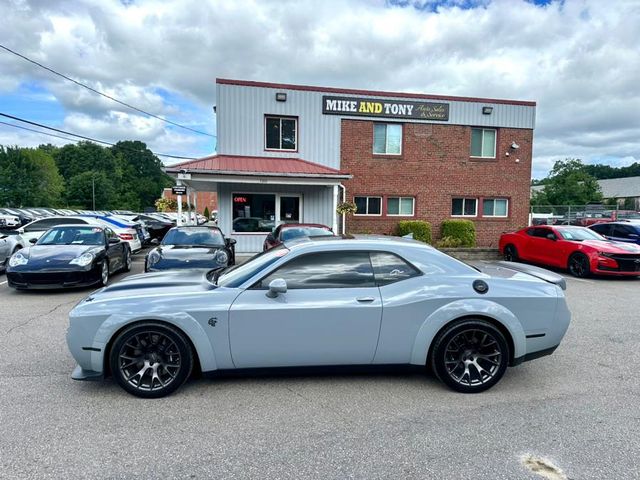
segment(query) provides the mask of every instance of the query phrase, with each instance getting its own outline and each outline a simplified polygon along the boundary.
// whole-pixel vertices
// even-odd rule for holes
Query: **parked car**
[[[26,247],[28,245],[16,230],[0,230],[0,271],[5,271],[10,257],[21,249]]]
[[[21,226],[21,222],[19,217],[15,215],[5,214],[0,212],[0,228],[17,228]]]
[[[425,370],[428,365],[446,385],[460,392],[480,392],[496,385],[508,367],[554,352],[569,326],[570,315],[563,293],[566,281],[560,275],[532,266],[517,264],[482,265],[477,270],[421,242],[383,237],[351,239],[300,239],[263,252],[242,265],[215,271],[169,271],[132,276],[92,294],[72,309],[66,343],[78,364],[71,377],[78,380],[100,379],[108,372],[125,391],[141,397],[160,397],[175,391],[189,377],[196,364],[206,376],[266,367],[319,367],[325,370],[331,366],[415,366]]]
[[[634,243],[636,244],[640,244],[640,223],[636,223],[635,221],[630,221],[628,222],[610,222],[591,225],[589,228],[599,234],[608,239],[613,241]]]
[[[35,220],[35,218],[32,214],[28,214],[18,209],[8,208],[0,208],[0,214],[9,215],[14,216],[19,218],[21,226],[23,226]]]
[[[294,240],[295,238],[317,236],[335,236],[330,227],[319,224],[281,224],[271,233],[266,237],[263,246],[263,251],[273,248],[286,241]]]
[[[132,222],[137,222],[143,225],[149,233],[150,237],[150,240],[154,240],[161,241],[164,236],[175,224],[167,219],[144,214],[124,215],[120,214],[119,216],[127,219]]]
[[[271,232],[275,226],[275,222],[271,220],[267,220],[259,217],[241,217],[233,219],[233,232]]]
[[[522,229],[514,233],[503,234],[500,238],[499,245],[500,251],[508,261],[525,261],[553,267],[567,269],[573,275],[577,277],[586,277],[592,274],[630,276],[640,276],[640,246],[610,241],[589,228],[574,226],[536,226]]]
[[[18,289],[42,289],[80,287],[96,285],[106,285],[111,274],[120,270],[127,271],[131,270],[131,251],[127,243],[122,241],[111,229],[97,224],[89,225],[79,225],[73,224],[56,226],[43,234],[34,245],[18,251],[9,259],[7,274],[8,286]]]
[[[235,240],[224,237],[220,229],[215,227],[189,226],[173,227],[167,233],[159,246],[149,251],[145,259],[145,272],[172,269],[189,269],[200,268],[213,269],[226,267],[235,264]]]
[[[129,222],[124,219],[120,219],[115,217],[97,214],[83,214],[72,218],[82,218],[88,221],[110,227],[121,239],[129,244],[132,252],[137,252],[142,249],[145,236],[140,224]]]

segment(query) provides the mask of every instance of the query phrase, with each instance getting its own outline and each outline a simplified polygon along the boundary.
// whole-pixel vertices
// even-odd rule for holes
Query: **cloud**
[[[538,102],[534,149],[534,177],[542,177],[557,158],[578,157],[587,161],[626,162],[640,158],[640,92],[638,88],[640,3],[634,0],[578,0],[529,2],[522,0],[428,0],[396,1],[370,0],[280,1],[276,2],[179,0],[168,2],[141,0],[130,2],[39,0],[13,0],[0,5],[3,22],[13,27],[0,32],[0,42],[77,79],[151,112],[213,132],[212,106],[215,102],[215,77],[346,87],[533,100]],[[153,147],[184,148],[183,155],[201,155],[211,152],[213,141],[151,120],[94,95],[4,52],[0,52],[0,93],[16,92],[24,82],[36,83],[56,98],[65,113],[59,123],[111,139],[121,134],[135,135]]]

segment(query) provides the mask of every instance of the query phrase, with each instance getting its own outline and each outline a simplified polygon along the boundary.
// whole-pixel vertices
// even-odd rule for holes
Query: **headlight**
[[[597,253],[600,254],[598,255],[605,257],[613,257],[615,254],[607,252],[601,252],[603,251]]]
[[[150,266],[155,264],[159,262],[161,258],[161,256],[155,251],[154,251],[150,253],[148,257],[148,265]]]
[[[73,264],[81,266],[86,266],[92,263],[93,259],[94,259],[94,255],[90,253],[86,253],[82,255],[78,257],[77,257],[70,261],[70,264]]]
[[[223,250],[219,250],[216,254],[216,259],[217,263],[221,264],[225,264],[227,263],[229,258],[228,254],[224,251]]]
[[[22,253],[18,252],[11,256],[11,257],[9,261],[9,266],[12,267],[28,264],[28,257],[25,257]]]

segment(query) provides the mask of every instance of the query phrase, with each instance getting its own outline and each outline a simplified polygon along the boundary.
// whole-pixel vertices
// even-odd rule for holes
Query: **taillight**
[[[127,241],[130,241],[134,239],[134,238],[132,234],[128,234],[124,233],[126,234],[119,234],[120,239]]]

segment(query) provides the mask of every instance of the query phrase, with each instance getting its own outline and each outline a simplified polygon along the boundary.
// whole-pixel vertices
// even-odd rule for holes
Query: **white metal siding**
[[[242,184],[220,183],[218,187],[218,224],[224,234],[237,240],[236,249],[237,253],[253,253],[262,251],[262,246],[267,233],[246,234],[232,234],[232,193],[289,193],[302,195],[302,222],[307,223],[320,223],[331,227],[333,223],[333,186],[264,185],[256,184]]]
[[[323,115],[322,110],[322,95],[336,95],[323,92],[217,84],[217,153],[222,154],[272,157],[297,157],[334,168],[340,168],[340,127],[342,118],[351,118],[362,120],[386,121],[380,118],[359,116]],[[387,119],[393,121],[516,128],[533,129],[535,124],[535,107],[523,105],[511,105],[507,104],[432,100],[450,105],[448,122],[426,122],[419,120],[401,119]],[[264,151],[264,116],[269,114],[293,116],[298,116],[298,152]],[[429,101],[424,99],[416,98],[383,97],[379,95],[352,95],[357,97],[382,98],[402,100]],[[287,102],[276,102],[275,92],[287,92]],[[493,106],[492,115],[482,115],[482,106]]]

